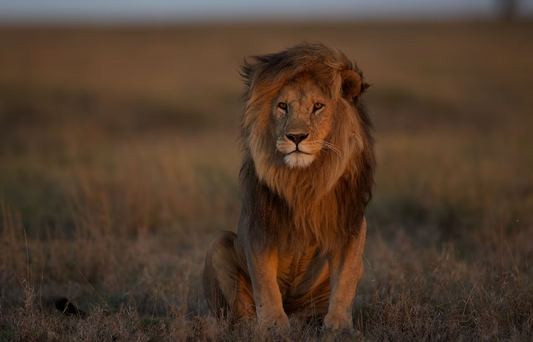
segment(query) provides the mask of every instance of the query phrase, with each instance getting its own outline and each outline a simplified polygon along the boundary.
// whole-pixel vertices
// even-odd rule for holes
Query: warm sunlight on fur
[[[284,157],[284,161],[289,167],[294,168],[305,168],[307,167],[313,162],[314,158],[313,156],[305,153],[295,152],[288,154]]]
[[[275,101],[275,105],[272,111],[272,117],[276,127],[277,141],[276,145],[279,152],[284,155],[283,161],[291,168],[307,168],[315,159],[317,154],[323,149],[335,149],[334,145],[325,141],[324,138],[329,134],[331,127],[332,113],[329,96],[320,87],[314,79],[302,76],[287,83],[281,90]]]
[[[204,292],[212,310],[217,315],[229,314],[235,319],[257,316],[260,326],[289,326],[289,314],[305,321],[323,316],[325,327],[335,329],[352,329],[352,305],[363,270],[362,256],[366,234],[365,210],[371,196],[375,164],[370,121],[360,97],[367,87],[360,70],[339,51],[320,44],[296,46],[281,53],[254,57],[254,63],[245,63],[242,74],[248,87],[241,135],[243,158],[240,179],[242,194],[242,212],[237,234],[230,232],[219,232],[209,244],[204,271]]]
[[[5,22],[0,27],[0,341],[290,341],[301,342],[346,341],[533,341],[533,100],[533,22],[524,16],[511,23],[499,23],[495,16],[481,20],[359,20],[346,16],[346,20],[307,20],[287,23],[250,20],[175,24],[159,20],[157,25],[87,25],[82,23],[14,25]],[[348,237],[361,243],[362,231],[346,229],[343,222],[355,222],[364,210],[368,226],[363,259],[365,269],[352,307],[354,333],[324,329],[324,316],[330,309],[348,304],[353,292],[340,301],[331,296],[335,279],[328,259]],[[280,51],[302,41],[323,41],[340,49],[364,70],[365,81],[376,84],[351,102],[340,95],[332,101],[326,76],[358,70],[328,48],[304,47],[248,60],[243,75],[249,86],[244,87],[235,67],[245,56]],[[305,93],[314,92],[325,97],[307,99],[325,112],[337,105],[328,136],[316,138],[312,119],[326,116],[308,114],[311,125],[289,137],[281,133],[289,119],[300,113],[294,101],[306,101]],[[371,203],[364,209],[369,194],[372,146],[361,100],[367,102],[376,131],[376,182]],[[287,165],[287,153],[296,149],[312,148],[314,160],[304,168]],[[284,322],[286,314],[290,321],[290,332],[274,328],[265,333],[257,322]],[[306,92],[278,100],[279,95],[299,83]],[[339,277],[355,286],[354,270]],[[206,299],[202,286],[207,250]],[[330,314],[329,327],[340,321]],[[32,0],[2,2],[28,4]],[[232,324],[233,319],[251,317]]]

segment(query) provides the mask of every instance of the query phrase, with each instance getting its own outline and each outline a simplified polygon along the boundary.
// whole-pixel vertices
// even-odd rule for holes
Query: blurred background
[[[356,303],[356,324],[367,336],[382,337],[384,327],[411,341],[422,328],[403,326],[404,306],[428,308],[417,313],[423,317],[443,317],[458,324],[452,339],[486,333],[498,339],[532,332],[533,218],[533,0],[351,1],[168,1],[164,0],[104,1],[21,0],[0,2],[0,310],[0,325],[16,334],[36,327],[15,313],[58,296],[72,298],[88,313],[102,306],[114,313],[129,302],[139,316],[166,319],[175,313],[204,315],[208,311],[200,289],[203,260],[209,238],[218,230],[236,230],[240,209],[238,182],[239,154],[237,143],[244,87],[237,71],[246,56],[276,52],[300,42],[321,42],[340,49],[362,69],[371,87],[365,98],[375,125],[376,150],[378,161],[375,194],[368,211],[367,265]],[[449,325],[429,326],[427,331],[452,331]],[[66,332],[47,326],[58,334],[74,334],[82,330]]]

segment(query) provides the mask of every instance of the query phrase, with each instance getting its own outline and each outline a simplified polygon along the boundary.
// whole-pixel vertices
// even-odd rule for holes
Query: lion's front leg
[[[277,280],[278,253],[276,249],[268,250],[252,250],[251,247],[247,254],[248,262],[248,267],[252,284],[256,312],[259,325],[265,327],[278,326],[284,328],[290,328],[289,320],[283,308],[282,298]]]
[[[331,290],[328,312],[324,319],[324,324],[326,328],[335,329],[352,329],[352,306],[356,291],[357,286],[363,274],[363,254],[366,235],[366,221],[364,218],[358,236],[354,236],[342,251],[332,251],[328,256]]]

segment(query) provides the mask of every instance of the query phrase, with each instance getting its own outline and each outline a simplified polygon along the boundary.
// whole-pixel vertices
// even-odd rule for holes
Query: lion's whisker
[[[323,149],[328,149],[335,153],[338,157],[343,158],[343,154],[344,155],[339,147],[338,147],[332,143],[325,141],[323,143]]]

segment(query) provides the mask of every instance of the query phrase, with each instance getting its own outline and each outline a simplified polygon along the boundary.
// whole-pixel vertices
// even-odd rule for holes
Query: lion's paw
[[[352,318],[351,315],[347,315],[331,314],[329,313],[325,316],[324,321],[324,326],[326,329],[337,330],[353,330]]]
[[[267,314],[262,317],[261,318],[259,323],[262,328],[275,328],[284,330],[288,330],[290,329],[290,325],[288,316],[283,312],[279,312],[281,313],[277,313]]]

